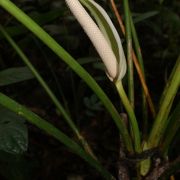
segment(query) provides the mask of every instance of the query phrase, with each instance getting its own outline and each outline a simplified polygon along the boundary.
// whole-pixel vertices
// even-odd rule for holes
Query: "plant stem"
[[[124,9],[125,19],[125,23],[126,31],[125,36],[126,34],[127,51],[127,55],[128,69],[128,94],[130,102],[132,106],[133,109],[134,107],[134,77],[132,55],[132,41],[131,30],[130,17],[129,4],[128,0],[123,0]]]
[[[146,81],[145,80],[141,69],[136,56],[133,50],[133,61],[139,76],[142,87],[144,91],[144,93],[146,96],[147,101],[151,112],[153,117],[155,117],[156,114],[153,102],[149,92],[149,90],[146,84]]]
[[[124,36],[125,34],[125,28],[121,17],[119,13],[115,3],[114,0],[110,0],[111,4],[112,7],[118,22],[120,27],[123,34]]]
[[[114,180],[114,177],[100,165],[98,161],[97,161],[87,153],[76,143],[67,136],[62,132],[51,124],[40,117],[34,113],[30,111],[26,108],[13,100],[7,96],[1,93],[0,94],[0,104],[3,106],[16,113],[20,116],[26,118],[27,121],[44,131],[62,143],[86,161],[93,167],[97,169],[105,179],[110,180]]]
[[[59,45],[51,36],[47,33],[36,23],[12,2],[8,0],[0,0],[0,5],[24,25],[32,32],[45,44],[60,58],[74,71],[75,71],[77,75],[79,75],[87,84],[97,95],[101,100],[113,119],[120,132],[122,135],[125,144],[127,149],[129,152],[133,152],[133,148],[131,139],[128,131],[126,127],[119,114],[112,103],[104,92],[100,87],[85,69],[78,64],[76,60]]]
[[[152,148],[158,146],[159,143],[163,136],[167,126],[168,122],[168,117],[172,104],[174,98],[179,87],[180,83],[180,74],[179,76],[180,68],[180,56],[179,56],[174,67],[170,77],[163,94],[163,98],[161,98],[161,102],[159,111],[156,118],[151,131],[150,134],[148,143],[150,148]]]
[[[120,97],[125,108],[128,114],[131,128],[132,128],[132,136],[134,141],[135,151],[135,152],[140,153],[141,151],[141,147],[140,132],[134,111],[125,92],[121,81],[117,81],[116,84],[115,84]]]

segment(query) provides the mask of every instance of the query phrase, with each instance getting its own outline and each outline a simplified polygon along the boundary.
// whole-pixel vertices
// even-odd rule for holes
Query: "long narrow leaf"
[[[58,10],[53,10],[51,11],[50,11],[46,13],[41,13],[33,12],[29,14],[30,17],[34,19],[35,19],[35,21],[41,25],[47,24],[48,23],[55,19],[63,14],[63,13]],[[21,25],[15,25],[13,26],[9,26],[6,28],[5,29],[10,35],[12,37],[19,35],[25,34],[27,31],[27,29]],[[4,38],[4,37],[0,32],[0,39]]]
[[[166,87],[163,94],[161,101],[160,108],[152,128],[149,138],[149,142],[148,142],[150,147],[155,147],[159,144],[161,139],[162,139],[168,123],[168,116],[174,99],[178,89],[180,85],[180,74],[179,76],[180,68],[180,56],[179,56],[173,69],[170,77]]]
[[[170,147],[170,145],[179,128],[180,128],[180,102],[179,102],[174,111],[170,117],[169,121],[168,119],[169,123],[167,129],[165,133],[165,136],[162,142],[162,146],[161,148],[165,156],[165,153],[166,155]]]
[[[20,82],[32,79],[34,78],[34,76],[31,72],[27,67],[18,67],[14,68],[10,68],[0,71],[0,87],[3,86],[5,86]]]
[[[16,113],[21,117],[25,118],[26,120],[34,125],[47,133],[52,136],[56,139],[62,143],[86,161],[93,167],[97,169],[105,179],[109,180],[113,180],[114,179],[112,175],[108,172],[93,158],[88,154],[76,143],[67,136],[62,132],[51,124],[40,117],[34,113],[30,111],[26,108],[18,103],[7,96],[1,93],[0,94],[0,104],[3,106]]]
[[[125,17],[125,24],[126,30],[125,34],[126,38],[127,54],[128,71],[128,96],[131,104],[134,109],[134,68],[132,58],[132,41],[131,26],[130,21],[131,17],[129,5],[129,1],[127,0],[123,0],[124,11]]]
[[[10,44],[14,49],[20,57],[21,59],[27,66],[31,72],[36,78],[40,84],[46,92],[50,98],[62,115],[67,123],[70,127],[79,140],[87,151],[88,152],[95,157],[95,156],[92,151],[90,147],[84,138],[80,133],[77,127],[70,116],[66,111],[60,102],[54,94],[47,84],[35,68],[24,53],[23,52],[16,43],[8,34],[2,26],[0,24],[0,32],[2,32],[5,37]]]

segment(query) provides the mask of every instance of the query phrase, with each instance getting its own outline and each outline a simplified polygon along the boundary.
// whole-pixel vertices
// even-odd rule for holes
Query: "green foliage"
[[[25,124],[25,119],[16,114],[9,110],[1,106],[0,107],[0,146],[0,150],[2,150],[9,153],[15,154],[19,154],[24,152],[27,151],[28,143],[28,135],[27,128]]]
[[[105,170],[97,160],[88,153],[79,145],[65,134],[54,126],[45,120],[40,117],[36,114],[29,110],[25,107],[16,102],[7,96],[1,93],[0,94],[0,104],[22,117],[24,118],[34,125],[43,130],[48,134],[52,136],[56,139],[62,143],[75,153],[81,157],[96,169],[100,172],[103,177],[108,180],[109,179],[113,180],[114,179],[112,175],[106,170]]]
[[[132,109],[128,99],[118,102],[117,93],[107,81],[104,71],[104,66],[91,44],[82,30],[63,2],[45,1],[26,1],[16,2],[20,9],[6,4],[9,0],[0,0],[4,8],[25,25],[27,29],[4,11],[0,17],[5,33],[0,32],[1,45],[0,62],[0,90],[9,96],[0,93],[0,116],[0,174],[7,179],[11,180],[32,179],[32,168],[40,169],[41,165],[30,163],[24,156],[18,155],[23,153],[29,156],[27,150],[28,140],[25,119],[46,132],[65,145],[71,151],[77,154],[97,170],[106,179],[113,178],[111,174],[117,167],[112,166],[109,160],[119,162],[117,154],[119,142],[119,131],[123,142],[119,144],[126,147],[123,151],[126,156],[124,162],[133,162],[131,155],[135,157],[136,165],[141,161],[137,158],[142,155],[134,153],[134,146],[139,153],[141,149],[149,151],[155,147],[160,149],[161,156],[169,157],[169,161],[174,160],[178,154],[170,152],[172,148],[177,149],[174,139],[179,129],[179,96],[178,92],[179,82],[179,65],[178,59],[170,78],[168,78],[171,71],[179,54],[180,20],[177,10],[180,4],[177,0],[169,1],[129,1],[131,11],[129,15],[128,3],[123,11],[126,15],[125,22],[132,34],[136,56],[141,59],[140,66],[152,91],[157,113],[156,117],[152,118],[146,105],[143,109],[140,96],[144,95],[139,86],[139,81],[135,74],[130,76],[135,88],[130,87],[135,94],[135,103]],[[38,157],[46,158],[51,152],[62,153],[61,146],[50,138],[44,135],[46,146],[37,138],[37,143],[33,143],[37,161],[41,162]],[[99,123],[101,113],[103,119],[114,120],[119,130],[109,128],[102,129],[103,135],[94,131],[89,132],[85,129],[96,126],[101,129],[103,125]],[[152,160],[157,157],[149,155],[141,162],[141,175],[146,176],[154,162]],[[24,104],[31,104],[32,108],[37,114],[34,113],[7,96],[13,97]],[[100,1],[115,22],[114,15],[109,8],[109,1]],[[43,92],[41,88],[46,91],[52,101],[41,93],[44,104],[36,93]],[[126,118],[121,118],[120,113],[124,111],[124,106],[129,114],[128,124]],[[56,166],[55,162],[48,164],[49,174],[57,174],[61,176],[58,172],[51,171],[51,166]],[[62,123],[61,119],[65,119],[73,130],[74,134]],[[176,166],[173,170],[165,172],[166,178],[177,171]],[[126,97],[126,93],[121,86],[117,85],[120,90],[120,96]],[[12,47],[19,54],[18,58],[9,51]],[[54,51],[57,56],[67,64],[56,60],[57,58],[49,49]],[[123,5],[116,1],[121,15]],[[31,140],[36,139],[33,135],[39,137],[39,131],[30,136]],[[46,151],[40,155],[39,146]],[[61,168],[67,166],[59,159]],[[146,112],[147,118],[138,114]],[[123,81],[123,85],[128,84],[126,77]],[[39,81],[41,86],[37,86],[35,79]],[[137,176],[132,171],[130,175],[133,177]],[[90,92],[86,84],[95,92]],[[131,55],[129,46],[127,56]],[[30,35],[28,29],[36,35]],[[36,114],[48,119],[48,122]],[[133,125],[137,133],[132,132]],[[141,129],[145,125],[146,133]],[[7,45],[6,38],[12,46]],[[92,140],[95,135],[98,141]],[[93,145],[92,150],[87,142]],[[131,36],[126,40],[131,42]],[[137,30],[132,26],[134,22]],[[112,134],[109,141],[108,134]],[[97,175],[93,171],[93,178]],[[31,21],[30,16],[37,24]],[[15,89],[10,88],[12,83]],[[137,35],[141,38],[139,43]],[[23,60],[27,67],[20,61]],[[17,83],[28,81],[24,84]],[[88,121],[82,122],[87,117]],[[103,142],[103,137],[108,142]],[[130,17],[132,13],[133,23]],[[37,40],[37,36],[43,43]],[[27,16],[20,11],[26,12]],[[140,43],[142,50],[140,54]],[[48,33],[43,32],[44,28]],[[112,104],[109,96],[113,100]],[[70,52],[76,59],[69,54]],[[66,134],[72,137],[70,139]],[[105,165],[108,170],[104,169]],[[59,129],[63,129],[64,133]]]
[[[169,150],[170,149],[171,149],[170,145],[173,141],[173,139],[176,134],[177,133],[180,126],[180,101],[177,106],[175,108],[175,110],[174,110],[169,118],[168,122],[169,122],[167,126],[169,127],[166,130],[165,135],[163,139],[165,139],[162,142],[161,148],[163,152],[164,155],[167,155]]]
[[[31,12],[31,13],[28,15],[40,24],[42,25],[46,24],[59,17],[60,16],[62,16],[62,12],[58,10],[53,10],[51,11],[50,11],[46,13],[40,13],[36,11]],[[11,37],[20,35],[25,34],[27,33],[27,29],[25,28],[21,25],[12,25],[14,26],[10,26],[6,28],[6,30],[10,35]],[[2,40],[3,36],[0,32],[0,40],[1,38]]]
[[[16,83],[24,81],[31,79],[35,78],[34,77],[34,76],[30,70],[26,67],[18,67],[16,68],[10,68],[0,71],[0,86],[5,86]]]
[[[146,20],[152,17],[157,16],[159,12],[157,11],[149,11],[151,12],[139,13],[134,13],[131,15],[135,17],[132,18],[134,19],[133,22],[136,23]]]

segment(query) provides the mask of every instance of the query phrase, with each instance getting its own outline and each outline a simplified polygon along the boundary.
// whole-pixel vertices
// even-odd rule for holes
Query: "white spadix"
[[[121,80],[124,76],[126,72],[126,62],[125,57],[120,38],[114,26],[109,17],[105,11],[102,7],[92,0],[65,0],[71,11],[78,21],[90,39],[96,49],[102,60],[106,68],[108,77],[113,81]],[[94,21],[85,9],[81,4],[83,4],[90,12],[94,18],[96,22],[96,24]]]

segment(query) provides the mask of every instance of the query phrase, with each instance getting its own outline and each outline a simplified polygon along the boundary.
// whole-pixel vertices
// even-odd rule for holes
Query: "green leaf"
[[[34,78],[34,76],[31,72],[27,67],[19,67],[17,68],[9,68],[2,71],[0,71],[0,86],[4,86],[20,82]]]
[[[0,150],[2,150],[9,153],[16,154],[22,153],[27,150],[28,142],[28,137],[27,128],[25,124],[24,123],[24,119],[18,115],[11,111],[1,106],[0,107],[0,146]]]
[[[88,153],[79,145],[73,140],[66,135],[61,131],[47,121],[43,119],[36,114],[29,110],[25,107],[21,105],[7,96],[3,94],[0,91],[0,104],[4,107],[8,108],[10,110],[19,114],[19,116],[20,116],[26,119],[26,120],[42,130],[43,130],[48,134],[52,136],[58,140],[70,149],[75,153],[81,157],[92,166],[98,170],[104,178],[108,180],[112,180],[114,179],[112,175],[101,166],[101,164]]]
[[[180,100],[179,102],[175,108],[173,112],[169,118],[168,122],[169,122],[166,130],[164,139],[162,140],[162,144],[161,148],[164,154],[167,154],[169,150],[172,147],[170,146],[173,141],[173,139],[178,131],[180,127]]]
[[[133,21],[135,23],[137,23],[145,20],[152,17],[157,15],[159,12],[157,11],[150,11],[145,13],[139,14],[140,13],[136,14],[136,15]]]
[[[158,145],[165,134],[165,132],[168,126],[169,120],[168,115],[169,117],[170,110],[171,110],[174,99],[175,98],[179,88],[180,84],[180,78],[179,74],[180,70],[180,55],[177,59],[176,63],[166,84],[166,86],[161,97],[159,111],[154,122],[149,138],[149,144],[151,148],[154,147],[156,147]]]
[[[50,11],[46,13],[44,13],[32,12],[28,15],[41,25],[47,24],[48,23],[57,18],[63,14],[62,11],[58,10],[53,10],[51,11]],[[11,26],[5,27],[5,29],[10,35],[11,36],[15,36],[25,34],[27,32],[28,32],[26,28],[21,25],[14,25],[16,26]],[[4,37],[0,31],[0,39],[4,38]]]
[[[119,114],[110,100],[107,96],[102,89],[84,68],[78,64],[76,60],[66,51],[48,34],[36,23],[21,10],[15,4],[8,0],[0,0],[0,6],[7,11],[15,18],[28,28],[31,32],[45,44],[62,60],[83,80],[84,80],[89,87],[94,91],[101,100],[109,113],[110,113],[115,123],[122,135],[125,144],[129,152],[133,152],[133,148],[131,139],[128,131],[126,127]],[[0,103],[1,101],[5,101],[2,99],[2,94],[0,93]]]

